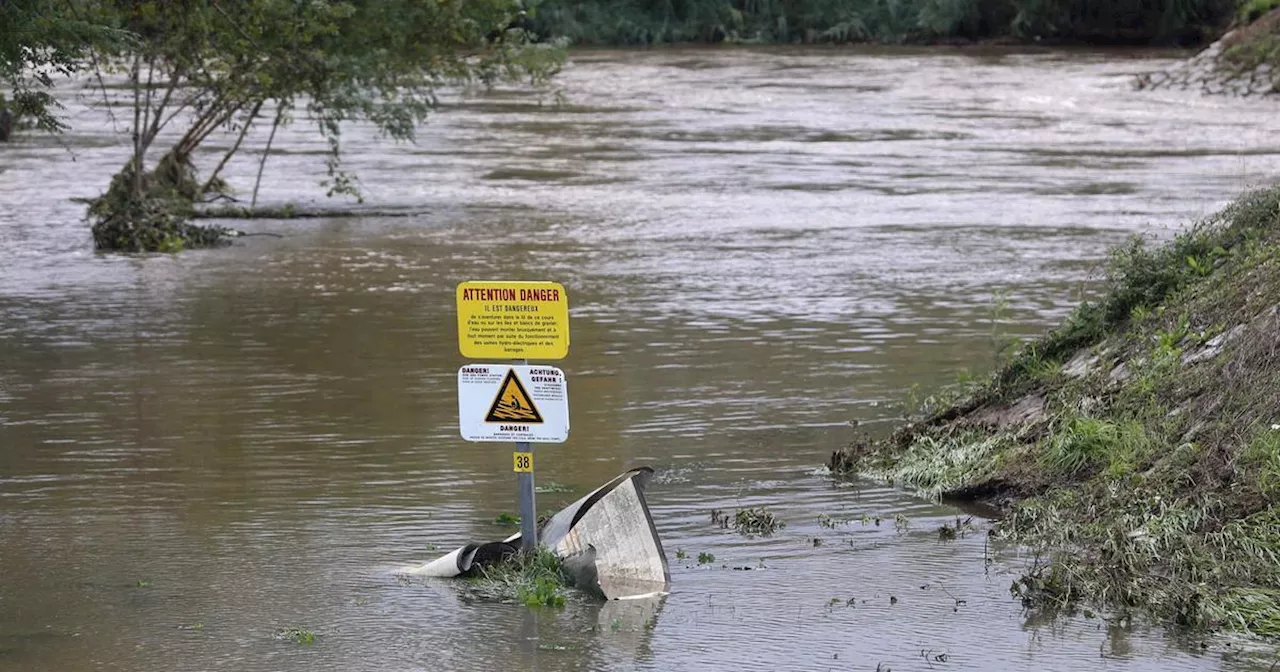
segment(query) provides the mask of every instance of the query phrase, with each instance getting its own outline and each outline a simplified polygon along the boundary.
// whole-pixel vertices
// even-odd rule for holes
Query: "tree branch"
[[[277,113],[273,122],[272,129],[262,155],[259,165],[251,200],[251,209],[256,207],[260,184],[266,163],[277,131],[282,121],[284,115],[285,105],[284,101],[281,101],[278,106]]]
[[[240,133],[236,141],[233,145],[225,154],[222,159],[212,172],[198,193],[197,198],[201,197],[208,192],[222,170],[232,157],[239,149],[242,143],[265,101],[259,101],[250,112],[244,122]]]
[[[141,127],[136,130],[138,134],[138,153],[141,158],[139,164],[145,159],[145,155],[150,143],[146,141],[146,130],[151,126],[151,107],[153,95],[153,79],[155,67],[155,55],[153,54],[148,57],[148,74],[145,92],[145,104],[144,106]]]
[[[140,89],[139,72],[141,60],[140,55],[135,55],[134,61],[131,71],[131,79],[134,91],[134,117],[132,131],[132,137],[134,146],[133,169],[133,195],[140,198],[142,194],[142,171],[143,171],[140,140]]]
[[[229,122],[232,117],[244,107],[245,102],[242,101],[228,108],[220,117],[216,117],[196,134],[193,137],[185,153],[189,154],[195,150],[209,135],[219,127]]]
[[[145,143],[148,148],[158,135],[161,129],[167,124],[169,120],[161,121],[164,112],[171,100],[172,96],[182,77],[182,72],[180,66],[175,66],[170,76],[170,81],[164,95],[154,113],[154,117],[145,137]],[[175,113],[182,110],[181,106]],[[173,118],[172,114],[169,119]]]
[[[201,135],[204,129],[221,116],[225,110],[225,101],[217,98],[210,106],[199,112],[189,129],[174,146],[174,151],[180,154],[189,154],[199,143],[197,137]]]

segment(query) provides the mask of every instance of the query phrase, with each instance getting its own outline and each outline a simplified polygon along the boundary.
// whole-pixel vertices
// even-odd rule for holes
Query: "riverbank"
[[[1080,305],[1060,327],[1025,345],[984,384],[932,399],[930,413],[883,440],[862,440],[831,456],[832,471],[878,477],[937,497],[987,501],[1008,512],[998,529],[1008,539],[1040,549],[1042,557],[1012,587],[1028,607],[1052,609],[1092,604],[1120,612],[1143,611],[1166,623],[1201,630],[1227,629],[1265,637],[1280,637],[1280,311],[1280,187],[1246,194],[1226,209],[1157,249],[1136,243],[1114,252],[1104,294]]]
[[[1262,96],[1280,94],[1280,9],[1275,9],[1231,31],[1194,57],[1168,70],[1143,74],[1138,78],[1137,87],[1143,89],[1161,89],[1166,88],[1197,89],[1208,95]]]

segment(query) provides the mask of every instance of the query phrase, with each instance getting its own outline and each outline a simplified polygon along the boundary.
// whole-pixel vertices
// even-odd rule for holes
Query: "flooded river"
[[[852,422],[882,432],[894,423],[914,382],[921,392],[991,365],[995,340],[1053,325],[1080,296],[1108,247],[1135,233],[1167,238],[1170,226],[1213,211],[1246,185],[1280,178],[1280,115],[1267,103],[1131,92],[1128,76],[1168,62],[1134,54],[691,49],[576,53],[553,91],[451,95],[414,146],[380,142],[365,128],[348,129],[348,168],[360,175],[370,206],[413,209],[415,216],[236,223],[284,237],[251,237],[228,249],[148,257],[95,256],[76,197],[97,194],[128,151],[85,98],[67,100],[75,130],[60,140],[26,137],[0,149],[0,670],[181,670],[1265,670],[1272,661],[1083,616],[1048,622],[1023,612],[1007,588],[1028,557],[986,545],[986,522],[960,540],[940,542],[936,528],[962,514],[874,482],[835,485],[818,467],[852,435]],[[567,444],[538,446],[538,480],[570,491],[539,494],[539,509],[555,509],[633,465],[658,470],[648,498],[672,566],[672,594],[657,602],[571,603],[562,610],[470,602],[450,583],[400,579],[395,572],[466,542],[508,535],[493,519],[516,506],[509,446],[462,442],[457,431],[454,284],[479,278],[556,279],[571,292],[573,345],[566,361],[573,431]],[[267,203],[320,195],[324,145],[299,126],[279,137],[262,191]],[[709,511],[768,505],[787,525],[773,538],[745,538],[711,524]],[[257,162],[250,156],[231,166],[230,183],[250,190]],[[276,637],[289,628],[315,632],[310,646]]]

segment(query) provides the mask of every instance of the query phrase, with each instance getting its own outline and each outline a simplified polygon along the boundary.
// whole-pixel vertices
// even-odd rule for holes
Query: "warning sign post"
[[[564,372],[556,367],[527,365],[528,360],[557,360],[566,357],[569,344],[568,298],[563,286],[555,282],[471,281],[460,283],[456,289],[459,352],[466,358],[519,360],[519,364],[467,364],[458,371],[460,433],[465,440],[480,442],[514,441],[513,471],[517,473],[522,550],[531,553],[537,545],[533,443],[559,443],[567,440],[569,428],[567,389]]]

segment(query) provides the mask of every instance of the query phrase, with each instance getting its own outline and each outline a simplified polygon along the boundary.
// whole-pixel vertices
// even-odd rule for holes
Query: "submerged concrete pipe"
[[[470,575],[478,568],[499,562],[519,552],[519,546],[503,542],[492,542],[486,544],[470,543],[422,566],[409,570],[411,574],[445,578]]]
[[[540,542],[563,560],[565,569],[578,587],[607,599],[621,599],[667,593],[670,586],[669,566],[643,493],[654,472],[651,468],[643,467],[623,473],[552,516],[539,530]],[[470,574],[477,568],[498,562],[513,554],[520,546],[521,535],[517,534],[502,541],[485,544],[468,544],[409,572],[427,576],[450,577]]]

